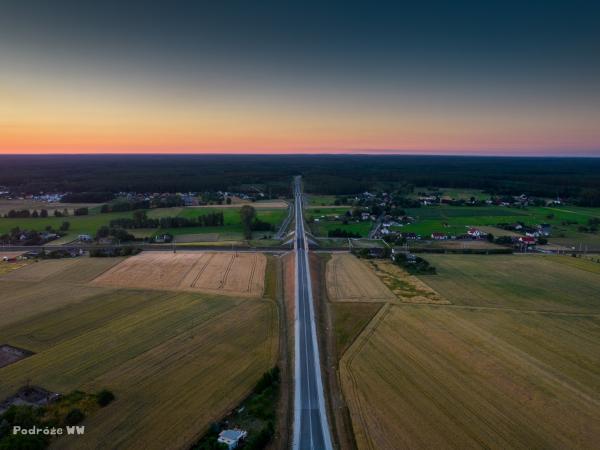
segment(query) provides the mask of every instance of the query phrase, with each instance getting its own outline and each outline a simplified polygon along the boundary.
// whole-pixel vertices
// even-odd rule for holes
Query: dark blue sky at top
[[[600,2],[558,1],[337,2],[172,1],[168,2],[80,1],[5,1],[0,14],[0,38],[6,46],[25,51],[55,53],[57,57],[94,58],[155,68],[186,67],[192,70],[208,66],[254,68],[266,73],[289,72],[301,75],[362,77],[371,74],[376,77],[397,77],[399,70],[406,77],[434,77],[441,72],[456,76],[541,77],[552,80],[595,80],[600,74]]]
[[[0,100],[5,106],[4,143],[0,135],[0,151],[49,149],[60,152],[69,144],[75,150],[87,144],[90,150],[145,150],[153,145],[149,130],[164,141],[160,149],[239,151],[402,150],[426,150],[576,154],[600,153],[600,1],[507,0],[503,1],[230,1],[0,0]]]

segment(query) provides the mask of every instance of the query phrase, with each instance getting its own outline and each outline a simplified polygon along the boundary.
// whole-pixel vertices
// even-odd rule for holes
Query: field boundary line
[[[255,254],[253,256],[253,260],[251,272],[248,280],[246,292],[251,292],[251,288],[252,286],[258,260],[258,256],[259,255]]]
[[[523,313],[532,314],[555,315],[560,316],[587,317],[600,317],[600,313],[592,312],[589,313],[583,312],[553,311],[549,310],[540,310],[522,309],[505,307],[483,306],[450,304],[430,303],[416,303],[402,302],[400,303],[393,303],[394,306],[411,307],[426,307],[445,308],[490,311],[502,311]]]
[[[350,388],[354,401],[357,406],[356,411],[356,415],[360,421],[365,441],[371,450],[376,448],[370,435],[366,420],[363,414],[364,408],[362,404],[360,395],[357,388],[358,384],[352,370],[352,364],[360,352],[368,342],[380,323],[385,319],[391,309],[391,305],[385,302],[380,309],[371,320],[364,328],[364,330],[354,341],[348,348],[340,360],[340,364],[344,366],[345,372],[350,383]]]
[[[195,268],[199,261],[195,261],[189,268],[182,277],[181,276],[179,283],[178,281],[178,285],[181,285],[189,273]],[[202,254],[199,259],[201,262],[202,258]]]
[[[97,279],[109,271],[112,270],[122,263],[128,258],[126,257],[124,258],[123,258],[119,261],[103,270],[95,276],[90,280],[82,282],[80,283],[87,285],[94,282]],[[77,283],[72,283],[75,284],[79,284]]]
[[[231,268],[238,256],[236,251],[235,255],[231,255],[231,258],[226,268],[223,276],[220,281],[218,290],[219,289],[225,290],[224,287],[226,285],[227,279],[231,270]]]

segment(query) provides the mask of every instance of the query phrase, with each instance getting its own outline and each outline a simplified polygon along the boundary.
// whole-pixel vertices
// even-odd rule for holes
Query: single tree
[[[248,205],[244,205],[240,210],[240,215],[242,224],[244,231],[244,235],[246,239],[251,239],[252,235],[252,224],[256,216],[256,211],[254,207]]]

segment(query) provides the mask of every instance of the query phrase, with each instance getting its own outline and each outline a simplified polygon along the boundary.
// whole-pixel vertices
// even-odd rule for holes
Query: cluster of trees
[[[17,210],[12,209],[3,216],[6,218],[45,218],[49,217],[49,212],[45,209],[40,209],[40,211],[34,210],[25,209]],[[65,217],[69,216],[68,208],[67,210],[66,208],[61,211],[57,209],[53,211],[54,217]],[[74,215],[77,216],[88,215],[89,211],[87,207],[82,207],[74,210]]]
[[[582,225],[578,227],[578,231],[588,233],[597,233],[600,225],[600,219],[596,218],[590,218],[588,221],[587,225]]]
[[[42,245],[63,235],[69,229],[70,223],[65,221],[61,226],[59,230],[55,230],[51,226],[47,226],[44,231],[28,230],[22,229],[19,227],[12,228],[9,233],[0,234],[0,244],[5,245],[22,245],[26,246],[33,245]]]
[[[250,430],[247,440],[243,444],[244,450],[260,450],[266,448],[273,438],[275,430],[275,409],[280,387],[280,369],[276,366],[264,374],[254,388],[251,395],[240,405],[245,409],[244,414],[249,416],[248,422],[259,425],[258,429]],[[192,450],[222,450],[228,447],[217,442],[218,435],[222,427],[221,424],[213,424],[209,432],[204,435],[196,445],[192,446]]]
[[[105,204],[101,206],[100,213],[123,212],[144,209],[150,209],[150,202],[145,200],[140,201],[117,201],[113,203],[109,204]]]
[[[223,212],[219,211],[192,218],[178,217],[172,217],[170,216],[158,218],[148,218],[145,210],[138,210],[133,213],[133,218],[120,218],[111,220],[109,224],[110,228],[136,229],[141,228],[174,228],[193,227],[224,226],[224,216]]]
[[[79,391],[74,391],[61,397],[57,402],[44,406],[39,407],[28,405],[11,405],[0,417],[0,450],[41,450],[47,448],[50,443],[51,436],[43,434],[13,434],[13,427],[19,426],[25,429],[36,427],[41,428],[54,428],[77,425],[84,420],[85,414],[80,406],[94,401],[100,408],[107,407],[115,398],[114,394],[108,390],[104,389],[95,394],[89,394]]]
[[[169,195],[165,197],[154,198],[151,200],[118,200],[112,203],[102,205],[101,209],[101,213],[118,212],[132,211],[141,209],[162,208],[182,206],[184,205],[183,199],[177,195]]]
[[[80,207],[82,208],[78,208],[74,209],[74,215],[77,216],[81,216],[88,215],[89,213],[89,211],[87,207]]]
[[[359,238],[362,236],[358,233],[357,233],[350,231],[345,230],[338,228],[331,230],[328,231],[328,237],[337,238]]]
[[[274,231],[274,226],[268,222],[262,221],[257,218],[256,211],[254,207],[248,205],[244,205],[240,210],[240,216],[244,234],[245,239],[252,239],[252,231]]]
[[[394,262],[398,265],[404,268],[408,273],[413,274],[436,274],[436,268],[423,258],[415,255],[410,255],[402,253],[394,255]]]
[[[114,193],[106,191],[104,192],[79,192],[71,193],[64,195],[61,199],[62,202],[71,203],[99,203],[109,201],[114,198]]]
[[[242,193],[249,186],[261,185],[263,192],[275,195],[290,195],[292,175],[302,174],[307,192],[340,195],[379,189],[388,192],[405,185],[482,189],[493,195],[518,195],[522,193],[538,197],[565,198],[583,206],[600,206],[600,160],[592,158],[500,158],[440,156],[346,155],[140,155],[38,156],[34,157],[7,155],[0,158],[0,179],[14,192],[73,192],[62,199],[72,202],[109,202],[117,192],[199,192],[224,190]]]
[[[95,237],[98,240],[105,238],[111,238],[116,241],[125,242],[133,241],[136,239],[135,236],[127,232],[125,229],[106,226],[101,226],[98,230]]]

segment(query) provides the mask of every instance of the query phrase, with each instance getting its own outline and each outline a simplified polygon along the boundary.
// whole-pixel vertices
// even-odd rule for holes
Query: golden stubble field
[[[449,305],[386,303],[345,353],[340,362],[340,377],[359,449],[440,448],[595,448],[600,438],[600,324],[600,275],[595,263],[561,257],[521,256],[427,255],[428,259],[438,268],[438,275],[420,278],[454,303]]]
[[[597,418],[600,413],[600,321],[598,317],[548,315],[510,311],[471,310],[421,306],[398,306],[388,305],[375,319],[372,329],[365,331],[341,360],[341,375],[344,392],[350,408],[359,449],[443,448],[594,448],[600,435],[600,425]]]
[[[263,295],[266,264],[266,256],[260,253],[206,252],[173,253],[167,252],[144,252],[122,262],[101,275],[93,281],[94,285],[102,286],[170,290],[181,290],[230,295],[259,297]]]
[[[397,300],[395,296],[377,276],[360,260],[354,256],[349,254],[333,254],[327,264],[326,273],[327,292],[330,300],[336,302],[379,302],[392,301]]]
[[[85,419],[86,432],[84,436],[53,441],[53,448],[188,448],[214,421],[218,420],[248,394],[261,375],[276,363],[278,350],[278,316],[275,302],[269,298],[240,295],[217,295],[194,291],[126,288],[96,285],[92,280],[123,263],[121,258],[80,258],[37,262],[0,277],[0,342],[33,351],[34,355],[0,369],[0,398],[5,398],[27,382],[53,391],[66,393],[76,389],[91,392],[106,388],[114,392],[117,399],[110,405]],[[221,270],[208,265],[206,269]]]

